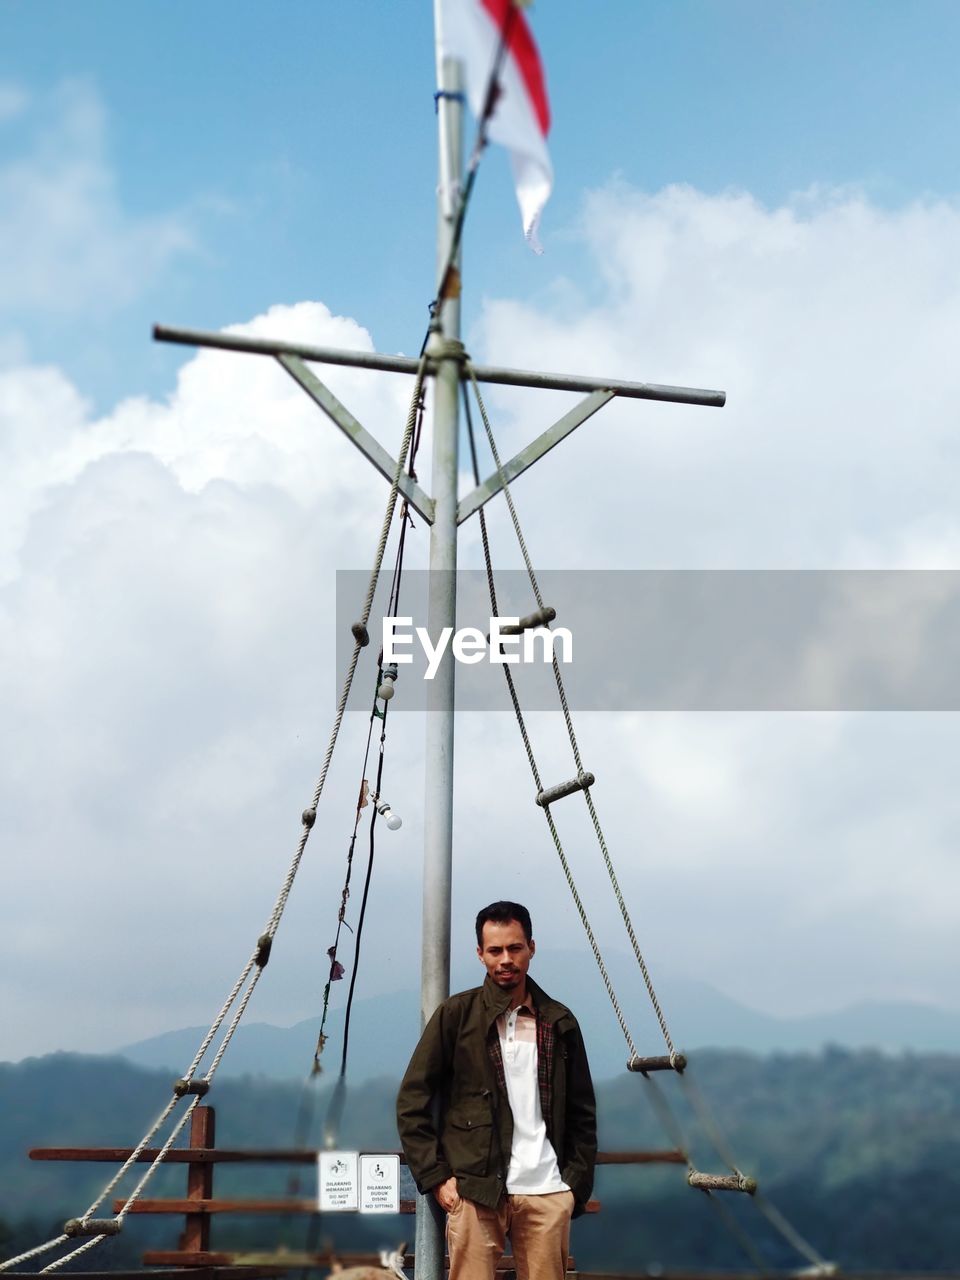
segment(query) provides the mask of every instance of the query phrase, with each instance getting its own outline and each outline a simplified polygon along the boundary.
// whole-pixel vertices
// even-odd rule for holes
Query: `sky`
[[[370,567],[387,489],[283,372],[264,359],[154,344],[153,322],[369,350],[417,352],[434,284],[436,154],[431,6],[427,2],[257,5],[6,0],[0,14],[0,675],[5,892],[0,899],[0,1060],[63,1049],[101,1051],[213,1016],[268,918],[321,764],[334,708],[336,570]],[[464,340],[477,361],[727,390],[723,411],[629,401],[606,408],[514,486],[533,561],[544,569],[958,569],[960,258],[955,65],[960,14],[953,3],[539,2],[529,14],[549,78],[556,185],[541,226],[542,258],[524,245],[504,154],[485,155],[465,238]],[[578,715],[578,734],[611,850],[651,972],[696,977],[755,1008],[787,1016],[894,998],[957,1008],[957,715],[946,713],[624,711]],[[503,700],[458,718],[453,945],[469,952],[476,907],[501,896],[531,905],[546,980],[549,949],[585,947]],[[317,1012],[340,894],[367,723],[349,713],[287,914],[249,1016],[287,1024]],[[372,995],[418,982],[424,717],[391,715],[383,789],[405,822],[379,838],[359,987]],[[397,449],[411,388],[403,379],[333,368],[322,376],[387,448]],[[602,947],[626,945],[585,815],[570,803],[558,816]],[[562,394],[489,392],[500,451],[508,457],[567,408]],[[545,777],[569,777],[561,717],[540,711],[529,719]],[[489,508],[495,561],[507,570],[520,563],[501,504]],[[463,528],[461,564],[482,564],[475,521]],[[408,563],[425,565],[427,530],[416,521]],[[643,1008],[639,976],[623,974],[625,1008]],[[610,664],[631,663],[631,636],[610,638]]]

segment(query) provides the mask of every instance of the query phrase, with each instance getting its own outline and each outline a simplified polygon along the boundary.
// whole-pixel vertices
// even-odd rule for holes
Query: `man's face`
[[[478,955],[485,966],[488,974],[501,990],[512,991],[523,984],[532,958],[535,952],[535,942],[531,939],[528,943],[521,923],[512,920],[503,924],[486,921],[482,929],[483,944],[478,949]]]

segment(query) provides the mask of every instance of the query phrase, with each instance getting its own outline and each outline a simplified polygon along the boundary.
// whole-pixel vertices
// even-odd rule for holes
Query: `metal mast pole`
[[[453,800],[455,664],[448,650],[427,693],[421,972],[421,1027],[449,994]],[[435,510],[430,536],[428,630],[435,644],[443,626],[456,627],[457,504],[460,361],[458,357],[460,330],[459,263],[453,284],[448,280],[439,304],[439,328],[430,337],[430,349],[437,359],[434,393],[432,482]],[[438,273],[443,273],[450,253],[462,176],[462,72],[459,62],[444,58],[438,66],[439,189],[438,194]],[[417,1201],[415,1280],[443,1280],[445,1249],[443,1215],[431,1194]],[[440,58],[440,4],[435,0],[437,49]]]
[[[587,396],[458,503],[458,427],[463,348],[460,342],[460,254],[450,263],[462,186],[463,77],[460,62],[442,58],[441,0],[434,0],[437,59],[439,153],[438,268],[437,309],[429,336],[427,373],[434,375],[432,497],[410,476],[401,476],[400,492],[431,526],[427,628],[435,645],[443,628],[456,626],[457,529],[491,498],[616,396],[719,407],[726,401],[722,391],[473,365],[477,379],[499,384],[587,392]],[[427,684],[421,968],[421,1027],[449,994],[452,872],[455,662],[448,647],[433,680]],[[272,356],[389,482],[394,477],[398,464],[316,375],[314,362],[416,374],[421,361],[407,357],[313,347],[302,344],[155,326],[157,340]],[[417,1199],[415,1280],[444,1280],[444,1217],[431,1194]]]

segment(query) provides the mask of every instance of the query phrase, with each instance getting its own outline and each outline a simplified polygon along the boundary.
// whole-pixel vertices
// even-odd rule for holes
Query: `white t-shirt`
[[[538,1080],[538,1057],[535,1014],[525,1005],[501,1015],[497,1021],[507,1094],[513,1117],[513,1138],[505,1188],[509,1194],[548,1194],[571,1189],[561,1179],[556,1153],[547,1136],[540,1100]]]

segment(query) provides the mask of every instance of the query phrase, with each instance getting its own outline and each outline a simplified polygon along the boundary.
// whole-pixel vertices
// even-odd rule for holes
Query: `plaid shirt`
[[[549,1136],[552,1111],[552,1075],[555,1041],[553,1025],[542,1016],[529,997],[526,1006],[533,1008],[536,1024],[536,1037],[538,1068],[538,1086],[541,1110]],[[490,1027],[487,1038],[487,1048],[494,1070],[499,1090],[506,1096],[506,1081],[498,1028],[496,1020]]]

